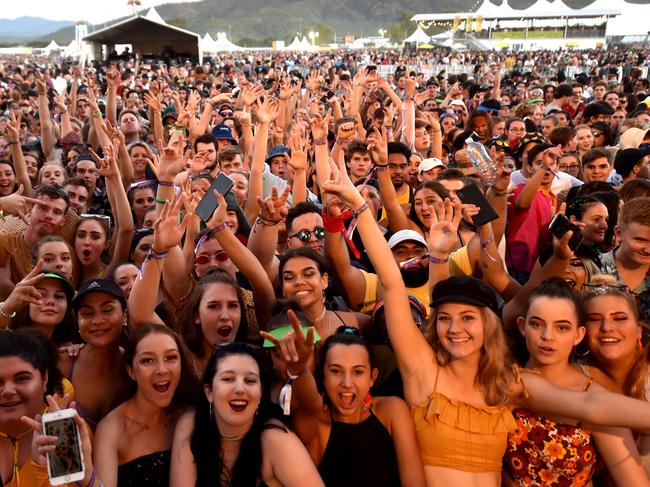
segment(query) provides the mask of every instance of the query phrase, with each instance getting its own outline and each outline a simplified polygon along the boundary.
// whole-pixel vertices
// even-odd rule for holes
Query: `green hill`
[[[214,37],[216,32],[225,31],[232,41],[244,45],[270,45],[271,40],[280,39],[290,41],[296,33],[318,30],[326,43],[335,37],[339,40],[346,34],[353,34],[357,37],[377,35],[380,28],[387,29],[396,23],[404,14],[438,12],[468,11],[477,7],[477,0],[438,0],[434,3],[429,0],[331,0],[325,1],[309,0],[204,0],[196,3],[160,5],[157,9],[160,15],[169,23],[201,34],[208,32]],[[60,43],[69,43],[74,37],[73,29],[67,28],[45,36],[43,42],[53,39]],[[524,9],[533,4],[535,0],[511,0],[510,4],[515,8]],[[594,0],[564,0],[571,8],[582,8]],[[415,26],[406,24],[411,32]],[[650,3],[646,0],[635,3]]]

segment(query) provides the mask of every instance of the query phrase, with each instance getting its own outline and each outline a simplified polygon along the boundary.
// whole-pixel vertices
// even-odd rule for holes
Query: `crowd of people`
[[[78,66],[66,61],[23,58],[0,58],[0,486],[48,487],[47,455],[57,450],[57,438],[42,433],[41,414],[73,406],[80,433],[85,477],[80,486],[406,486],[410,487],[585,486],[650,486],[650,87],[644,73],[647,51],[614,51],[511,56],[469,53],[461,60],[477,64],[472,74],[426,74],[405,67],[409,60],[395,53],[237,54],[198,64],[134,58]],[[594,69],[567,79],[562,70],[547,79],[521,69],[530,56],[571,64],[571,58],[595,61]],[[478,166],[470,141],[485,145],[490,164]],[[390,76],[380,77],[376,64],[398,65]],[[635,67],[623,76],[611,66],[621,62]],[[552,220],[569,222],[565,230],[556,232]],[[214,191],[225,179],[230,178],[231,190]]]

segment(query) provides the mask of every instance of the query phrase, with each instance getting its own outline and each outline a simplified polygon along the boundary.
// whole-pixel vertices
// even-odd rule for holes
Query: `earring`
[[[209,402],[209,418],[211,422],[213,418],[213,403],[211,402]]]
[[[372,399],[370,392],[369,391],[364,399],[362,407],[363,410],[367,410],[371,407],[370,406]]]

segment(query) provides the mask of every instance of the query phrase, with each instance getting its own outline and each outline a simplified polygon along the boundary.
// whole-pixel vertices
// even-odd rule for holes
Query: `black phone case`
[[[479,213],[472,218],[473,221],[476,226],[480,226],[497,219],[499,216],[480,189],[476,184],[470,184],[457,191],[457,194],[462,203],[475,205],[480,208]]]
[[[232,189],[234,182],[227,176],[223,173],[219,173],[219,174],[196,207],[195,212],[201,219],[202,221],[207,222],[211,217],[218,205],[217,199],[213,192],[214,189],[225,197],[228,192]]]

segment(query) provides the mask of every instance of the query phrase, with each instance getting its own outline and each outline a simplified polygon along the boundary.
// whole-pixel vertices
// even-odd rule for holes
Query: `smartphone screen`
[[[554,236],[561,240],[568,231],[572,231],[573,235],[569,241],[568,245],[571,250],[575,251],[582,241],[583,237],[581,230],[562,214],[558,213],[553,219],[549,225],[549,229]]]
[[[476,184],[472,183],[455,192],[463,204],[473,204],[479,208],[479,213],[471,218],[475,226],[480,226],[497,219],[498,218],[498,214],[490,204],[485,196]]]
[[[234,183],[228,176],[223,173],[219,173],[219,174],[201,200],[195,210],[196,213],[205,223],[210,219],[218,204],[216,197],[212,191],[215,190],[224,196],[230,191],[234,184]]]
[[[76,424],[73,417],[68,417],[44,422],[44,431],[46,435],[57,436],[56,450],[47,454],[48,460],[50,478],[53,479],[59,477],[65,478],[83,471],[83,464],[80,447],[80,442]]]

